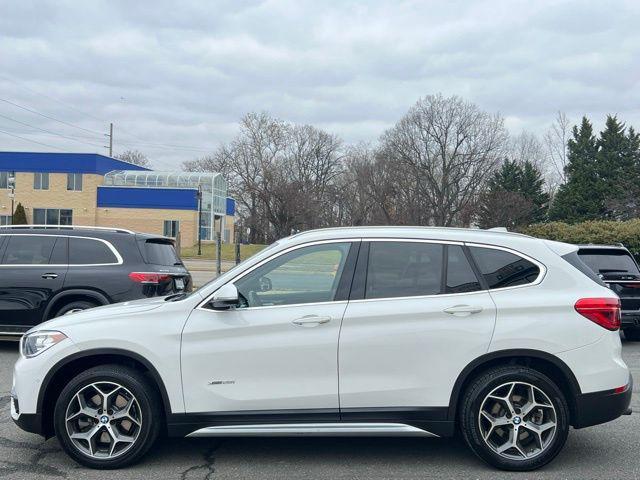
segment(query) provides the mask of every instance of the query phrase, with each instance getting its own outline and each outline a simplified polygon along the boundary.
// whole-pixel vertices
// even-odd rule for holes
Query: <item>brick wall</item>
[[[96,225],[96,208],[97,186],[102,184],[103,176],[94,174],[83,174],[83,186],[82,191],[67,191],[67,174],[49,174],[49,190],[34,190],[34,173],[28,173],[16,172],[15,206],[20,202],[25,208],[28,222],[33,223],[33,208],[60,208],[73,210],[73,223],[77,225]],[[4,192],[8,194],[11,190],[0,190],[1,199],[0,204],[0,215],[11,215],[11,201]]]
[[[181,242],[183,246],[193,246],[197,241],[197,232],[198,212],[189,210],[140,209],[130,208],[105,208],[101,207],[97,209],[97,226],[114,227],[124,228],[143,233],[163,234],[164,224],[164,220],[176,220],[180,221]]]

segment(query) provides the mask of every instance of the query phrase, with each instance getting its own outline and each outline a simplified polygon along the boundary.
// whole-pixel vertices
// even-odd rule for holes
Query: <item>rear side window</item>
[[[481,286],[461,246],[455,245],[449,245],[447,248],[447,259],[446,280],[445,293],[459,293],[472,292],[481,290]]]
[[[430,295],[441,293],[442,273],[443,246],[438,244],[415,242],[372,242],[370,246],[369,259],[365,292],[365,299]]]
[[[2,263],[8,265],[44,265],[49,263],[54,246],[56,242],[56,237],[50,236],[37,236],[15,235],[10,237],[3,257]]]
[[[469,247],[472,255],[480,271],[487,283],[490,289],[502,288],[529,284],[535,281],[538,277],[540,273],[540,268],[533,263],[519,256],[509,252],[492,248],[474,247]]]
[[[76,265],[114,264],[119,261],[118,260],[112,250],[103,242],[98,240],[86,238],[72,238],[69,238],[69,265]]]
[[[612,249],[590,249],[581,249],[578,253],[581,260],[595,272],[600,274],[613,273],[621,273],[640,274],[640,272],[634,260],[628,252],[624,250]]]
[[[176,252],[174,247],[171,243],[149,240],[147,240],[144,244],[146,262],[150,264],[168,266],[180,265],[182,264]]]

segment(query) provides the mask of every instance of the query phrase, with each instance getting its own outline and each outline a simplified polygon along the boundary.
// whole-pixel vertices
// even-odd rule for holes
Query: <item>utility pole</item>
[[[11,176],[9,178],[9,185],[11,189],[11,193],[9,195],[11,199],[11,225],[13,225],[14,213],[15,191],[15,172],[12,172]]]
[[[113,149],[113,123],[110,123],[109,143],[109,156],[112,157]]]
[[[198,198],[198,250],[197,255],[200,256],[202,255],[201,247],[202,241],[202,190],[201,185],[198,185],[198,194],[197,192]]]

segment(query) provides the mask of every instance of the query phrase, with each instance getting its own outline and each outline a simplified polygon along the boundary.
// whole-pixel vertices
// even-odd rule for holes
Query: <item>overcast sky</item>
[[[235,135],[238,119],[247,112],[265,110],[287,121],[313,124],[341,136],[346,142],[375,141],[385,129],[394,124],[419,97],[437,92],[460,95],[488,111],[502,113],[512,134],[526,129],[541,135],[561,109],[575,122],[585,113],[600,127],[605,114],[614,113],[640,130],[640,1],[332,1],[270,1],[210,0],[152,1],[1,0],[0,17],[0,150],[52,150],[105,152],[108,122],[115,123],[114,154],[133,147],[146,153],[157,168],[178,169],[182,161],[200,156]],[[62,124],[11,104],[7,101],[73,125]],[[49,145],[45,146],[7,135],[8,133]]]

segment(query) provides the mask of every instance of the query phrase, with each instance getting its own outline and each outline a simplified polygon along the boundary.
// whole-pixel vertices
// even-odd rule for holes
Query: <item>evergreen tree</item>
[[[601,171],[598,167],[597,160],[598,145],[591,124],[587,118],[583,117],[580,127],[574,126],[572,133],[573,138],[568,141],[568,161],[565,171],[567,182],[560,187],[552,203],[549,213],[550,220],[558,220],[572,222],[602,218],[605,209],[604,204],[606,189],[600,180]]]
[[[28,224],[25,210],[21,203],[18,203],[14,212],[12,222],[15,225],[24,225]]]
[[[486,192],[482,195],[478,222],[481,228],[489,228],[498,226],[511,227],[511,228],[541,221],[544,219],[549,198],[544,189],[544,180],[541,171],[530,161],[520,162],[507,159],[488,181]]]

